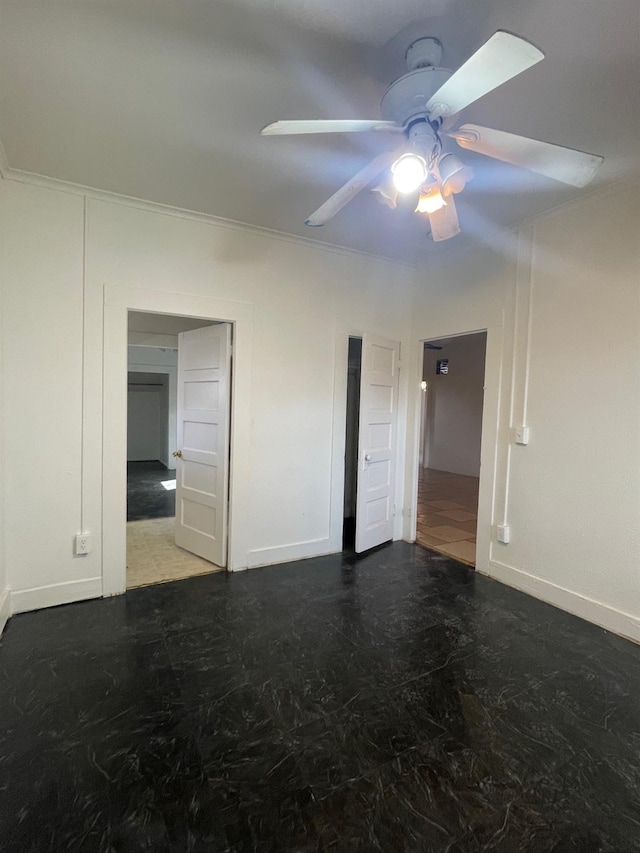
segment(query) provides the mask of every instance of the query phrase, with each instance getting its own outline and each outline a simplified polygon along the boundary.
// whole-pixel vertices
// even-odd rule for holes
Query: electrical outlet
[[[91,550],[92,543],[91,540],[91,535],[87,533],[80,533],[75,536],[74,546],[75,554],[78,555],[83,555],[88,554]]]
[[[497,535],[497,542],[504,544],[508,544],[510,540],[510,529],[508,525],[497,525],[496,529]]]

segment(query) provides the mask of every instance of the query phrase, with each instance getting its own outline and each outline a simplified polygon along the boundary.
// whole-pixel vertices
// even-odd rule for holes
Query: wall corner
[[[11,594],[8,588],[0,593],[0,637],[4,629],[11,614]]]

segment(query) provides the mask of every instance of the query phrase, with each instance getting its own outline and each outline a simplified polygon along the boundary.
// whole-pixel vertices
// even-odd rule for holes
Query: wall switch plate
[[[497,530],[497,542],[504,544],[508,544],[510,540],[510,529],[508,525],[497,525],[496,532]]]
[[[529,427],[525,426],[520,426],[515,428],[514,432],[515,434],[515,443],[522,445],[527,445],[529,442]]]
[[[74,551],[76,555],[83,555],[88,554],[91,550],[92,544],[91,539],[91,535],[87,533],[82,533],[75,536],[74,545]]]

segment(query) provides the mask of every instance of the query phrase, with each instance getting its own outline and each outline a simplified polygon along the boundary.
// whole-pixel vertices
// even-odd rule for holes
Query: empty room
[[[123,853],[129,851],[440,853],[623,853],[640,849],[640,160],[640,8],[636,0],[405,0],[378,2],[207,0],[0,0],[0,847],[8,853]]]

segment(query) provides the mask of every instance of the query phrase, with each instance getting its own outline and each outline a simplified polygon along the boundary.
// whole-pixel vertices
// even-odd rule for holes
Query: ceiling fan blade
[[[426,110],[433,115],[446,117],[455,114],[484,95],[511,79],[543,59],[545,55],[531,43],[517,36],[504,31],[498,31],[471,56],[435,93],[428,102]]]
[[[261,131],[261,135],[284,135],[330,133],[344,133],[378,131],[402,132],[402,128],[394,122],[388,121],[383,121],[379,120],[291,120],[277,121],[264,127]]]
[[[432,239],[436,242],[447,240],[455,236],[460,233],[460,228],[455,203],[452,195],[447,198],[446,205],[432,213],[428,214],[431,228],[431,233]]]
[[[583,188],[592,180],[603,161],[603,157],[473,124],[467,124],[454,131],[450,131],[447,135],[455,139],[461,147],[529,170],[572,186]]]
[[[307,226],[320,226],[325,224],[334,216],[350,201],[385,169],[389,168],[396,158],[398,154],[397,150],[382,153],[362,169],[349,181],[345,184],[312,214],[304,221]]]

